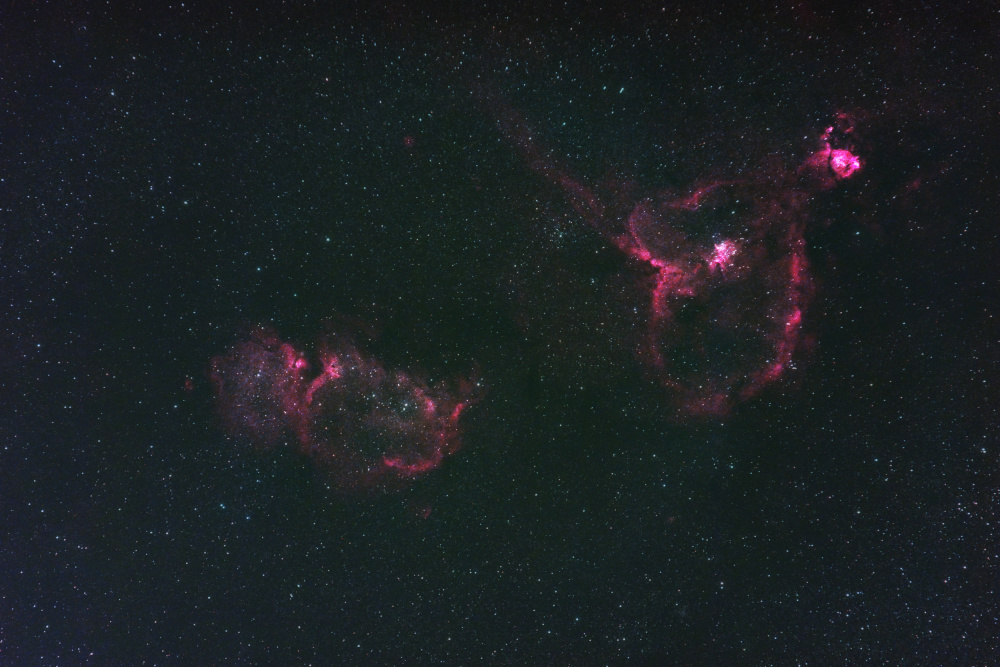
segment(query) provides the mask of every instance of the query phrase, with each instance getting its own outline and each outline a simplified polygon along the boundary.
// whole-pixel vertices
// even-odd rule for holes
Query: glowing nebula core
[[[757,182],[729,181],[700,185],[684,196],[650,198],[639,203],[628,218],[625,233],[611,237],[617,247],[653,272],[649,293],[649,310],[639,355],[685,416],[723,416],[737,403],[754,396],[785,373],[799,344],[801,320],[812,292],[800,217],[806,198],[790,190],[777,201],[759,197]]]
[[[457,392],[433,386],[403,371],[388,371],[378,359],[361,353],[347,337],[330,336],[319,342],[316,363],[310,363],[307,355],[269,330],[262,330],[212,361],[210,373],[219,415],[226,432],[241,440],[264,449],[287,443],[314,461],[341,490],[368,488],[391,489],[438,467],[446,457],[460,449],[459,417],[472,400],[472,384],[460,380]]]

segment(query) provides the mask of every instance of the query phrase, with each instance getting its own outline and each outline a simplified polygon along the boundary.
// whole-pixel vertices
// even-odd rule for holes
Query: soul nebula
[[[339,490],[370,488],[393,489],[438,467],[446,457],[460,449],[460,417],[473,398],[472,384],[462,380],[456,389],[434,386],[403,371],[387,369],[379,359],[362,353],[348,337],[328,336],[319,342],[314,359],[270,331],[261,331],[212,361],[210,372],[219,416],[225,430],[236,439],[264,449],[287,444],[316,463]]]

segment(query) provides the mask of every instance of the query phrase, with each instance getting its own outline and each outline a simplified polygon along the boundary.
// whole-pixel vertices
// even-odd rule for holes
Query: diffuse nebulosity
[[[634,286],[646,294],[647,311],[635,354],[665,393],[668,402],[679,417],[720,417],[782,378],[793,364],[802,339],[803,319],[814,290],[803,236],[813,193],[831,189],[861,169],[850,116],[842,113],[820,138],[820,147],[796,169],[771,167],[730,179],[698,182],[683,192],[657,191],[632,201],[605,202],[536,139],[523,117],[501,99],[481,95],[503,134],[531,170],[555,186],[579,216],[628,259],[635,272]],[[330,335],[319,340],[312,358],[273,332],[263,329],[212,361],[210,373],[223,426],[229,434],[266,449],[286,442],[315,462],[341,490],[399,488],[431,471],[461,447],[461,420],[466,408],[480,397],[477,383],[459,378],[449,387],[433,386],[409,373],[388,369],[379,359],[360,351],[348,336]]]
[[[557,188],[574,211],[633,263],[636,288],[646,293],[647,310],[636,353],[646,369],[663,389],[677,417],[720,417],[783,377],[792,365],[802,339],[803,318],[814,291],[806,250],[805,229],[813,193],[829,190],[861,169],[850,113],[837,113],[836,122],[819,137],[819,146],[796,170],[772,165],[731,179],[708,180],[691,185],[685,192],[656,191],[631,201],[601,201],[594,188],[574,175],[571,169],[538,139],[521,114],[496,96],[479,90],[478,95],[511,145],[521,154],[529,168]]]
[[[476,399],[476,383],[458,379],[454,388],[431,385],[405,371],[388,369],[380,360],[361,351],[348,336],[332,334],[319,340],[313,362],[295,345],[280,339],[273,331],[261,330],[212,361],[210,372],[221,422],[228,433],[262,449],[288,443],[315,462],[340,490],[393,489],[438,467],[445,457],[459,450],[461,443],[459,421],[464,409]]]

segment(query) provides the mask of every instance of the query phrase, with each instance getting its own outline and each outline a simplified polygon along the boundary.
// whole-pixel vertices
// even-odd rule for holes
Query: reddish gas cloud
[[[268,330],[262,330],[211,361],[210,378],[215,390],[217,411],[224,429],[235,438],[263,449],[287,444],[312,460],[341,490],[394,489],[439,467],[446,457],[460,450],[460,421],[464,409],[472,402],[474,384],[459,380],[457,390],[432,385],[406,372],[388,369],[377,358],[364,354],[347,337],[329,336],[318,342],[313,358]]]
[[[636,288],[644,293],[648,305],[637,353],[650,375],[663,387],[677,416],[722,416],[786,376],[802,346],[802,326],[813,292],[804,234],[813,193],[831,189],[863,168],[862,160],[853,152],[853,120],[846,114],[837,114],[835,123],[819,138],[820,147],[794,171],[771,165],[730,179],[695,182],[682,193],[657,191],[635,200],[601,201],[595,188],[575,176],[565,162],[543,146],[522,116],[497,94],[480,89],[476,92],[514,149],[520,153],[529,168],[558,189],[578,215],[632,261],[637,273]]]
[[[800,344],[802,316],[812,295],[801,215],[807,198],[794,190],[782,190],[780,197],[761,196],[761,181],[753,178],[700,184],[684,194],[647,197],[632,209],[623,232],[610,237],[617,247],[653,274],[648,283],[648,315],[638,354],[683,416],[724,416],[738,403],[753,397],[786,373]]]

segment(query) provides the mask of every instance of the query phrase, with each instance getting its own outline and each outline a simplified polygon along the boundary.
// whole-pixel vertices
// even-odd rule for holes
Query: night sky
[[[883,1],[862,5],[783,1],[749,8],[713,1],[480,10],[462,3],[234,3],[8,3],[0,16],[0,665],[693,665],[996,664],[1000,659],[1000,260],[1000,13],[993,3]]]

